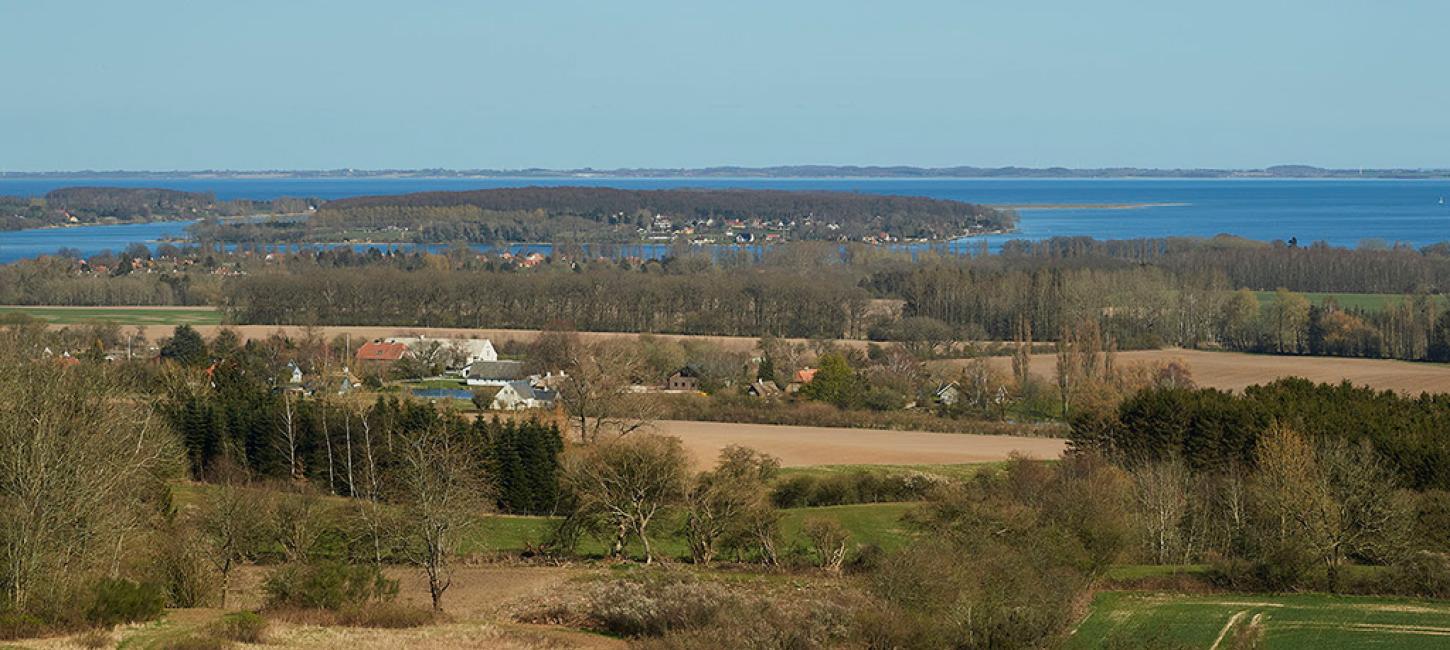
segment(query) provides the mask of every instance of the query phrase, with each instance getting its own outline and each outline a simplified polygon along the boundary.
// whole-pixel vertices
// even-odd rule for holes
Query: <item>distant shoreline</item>
[[[1117,203],[1095,204],[1091,203],[1065,204],[983,204],[998,209],[1046,211],[1051,210],[1129,210],[1164,207],[1184,207],[1192,205],[1186,202],[1158,202],[1156,203]]]
[[[1038,179],[1050,180],[1097,179],[1138,179],[1191,180],[1199,179],[1418,180],[1450,180],[1450,168],[1416,168],[1340,169],[1298,165],[1280,165],[1257,169],[1193,168],[1143,168],[1131,167],[1081,168],[1049,167],[1045,168],[952,166],[946,167],[821,165],[787,165],[764,167],[720,166],[699,168],[533,169],[382,169],[366,170],[342,168],[323,170],[142,170],[0,171],[0,180],[15,179],[257,180],[302,179],[492,179],[589,180],[618,179],[727,180],[793,179],[848,180],[893,179],[899,180]]]

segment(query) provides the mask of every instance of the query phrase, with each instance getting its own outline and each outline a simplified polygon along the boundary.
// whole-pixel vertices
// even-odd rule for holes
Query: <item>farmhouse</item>
[[[364,343],[356,354],[356,360],[361,364],[369,363],[390,364],[401,360],[408,351],[408,346],[403,343],[379,340],[375,340]]]
[[[464,375],[469,386],[501,386],[524,378],[524,362],[505,360],[482,360],[473,362],[464,369]]]
[[[694,368],[690,366],[686,366],[674,372],[666,379],[665,386],[665,390],[674,391],[686,391],[693,392],[699,390],[700,384],[699,372]]]
[[[386,340],[390,343],[399,343],[411,349],[424,344],[437,343],[443,348],[457,351],[461,363],[459,367],[464,367],[479,361],[498,361],[498,355],[490,339],[445,338],[415,337],[393,337]]]
[[[792,376],[792,380],[786,385],[785,392],[792,395],[800,391],[803,386],[812,382],[818,369],[807,367],[799,370]]]
[[[779,397],[782,393],[782,389],[772,380],[758,379],[747,388],[747,394],[753,397],[760,398],[772,398]]]
[[[494,410],[516,410],[538,408],[552,408],[556,399],[556,394],[550,390],[534,387],[530,382],[521,380],[504,383],[499,387],[493,398],[490,408]]]
[[[955,405],[960,400],[960,389],[956,383],[952,382],[942,386],[934,392],[934,396],[937,402],[944,405],[949,406]]]

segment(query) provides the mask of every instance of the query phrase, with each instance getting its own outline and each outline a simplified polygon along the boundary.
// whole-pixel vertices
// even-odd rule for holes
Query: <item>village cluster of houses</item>
[[[522,361],[500,359],[490,339],[408,337],[393,337],[365,342],[358,350],[356,357],[358,364],[372,364],[384,367],[400,361],[426,346],[436,344],[456,352],[445,373],[459,378],[478,395],[491,398],[490,409],[495,410],[552,409],[557,401],[556,382],[562,378],[562,374],[527,375]]]
[[[700,234],[701,238],[690,240],[696,244],[716,243],[704,235],[721,232],[727,241],[743,244],[780,241],[798,225],[795,219],[789,221],[778,219],[773,221],[757,218],[748,220],[738,219],[718,219],[712,218],[688,220],[678,220],[666,215],[656,214],[647,224],[638,228],[637,232],[642,238],[653,241],[668,241],[680,238],[691,238]],[[836,223],[827,223],[825,227],[833,232],[842,227]],[[807,226],[813,225],[813,216],[806,216],[802,223]],[[624,218],[623,213],[616,217]]]

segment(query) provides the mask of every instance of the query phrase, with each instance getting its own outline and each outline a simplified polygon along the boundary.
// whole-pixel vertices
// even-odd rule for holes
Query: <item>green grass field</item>
[[[1300,294],[1310,301],[1314,305],[1321,305],[1329,298],[1334,298],[1340,306],[1346,309],[1356,309],[1366,311],[1379,311],[1385,309],[1388,305],[1405,297],[1403,294],[1347,293],[1322,293],[1308,292]],[[1269,304],[1273,299],[1275,291],[1255,291],[1261,307]],[[1433,297],[1436,303],[1442,307],[1446,305],[1446,297],[1437,295]]]
[[[222,323],[222,313],[213,307],[106,307],[0,306],[0,318],[12,314],[22,314],[45,321],[51,324],[64,325],[105,322],[126,326],[153,325],[217,325]]]
[[[889,550],[901,547],[911,535],[902,522],[902,516],[915,505],[904,502],[784,509],[781,526],[786,543],[784,549],[803,542],[801,531],[804,522],[811,518],[835,519],[851,534],[851,544],[873,544]],[[550,517],[500,516],[487,516],[461,536],[459,551],[464,554],[515,553],[546,540],[558,519]],[[660,519],[651,528],[651,542],[657,555],[678,558],[688,558],[688,551],[682,538],[675,533],[681,529],[682,520],[678,512]],[[606,555],[607,549],[602,541],[585,536],[577,551],[588,558]],[[642,557],[642,547],[636,542],[629,547],[630,554]]]
[[[1388,648],[1450,648],[1450,602],[1392,598],[1345,597],[1311,594],[1268,596],[1223,594],[1187,595],[1108,592],[1097,595],[1090,613],[1065,644],[1064,648],[1234,648],[1236,637],[1261,634],[1262,647],[1296,649],[1383,647]]]
[[[825,507],[783,509],[781,526],[786,542],[781,551],[804,541],[800,533],[804,521],[813,517],[834,519],[840,522],[851,535],[851,544],[873,544],[889,550],[899,548],[909,539],[910,533],[902,523],[902,518],[916,503],[876,503]],[[486,515],[461,534],[458,551],[464,555],[507,553],[516,553],[546,541],[559,518],[536,516]],[[666,513],[651,526],[651,541],[658,555],[679,558],[689,557],[683,538],[676,534],[682,528],[682,515],[676,511]],[[180,483],[172,485],[172,498],[178,507],[199,507],[212,486],[194,483]],[[607,548],[603,542],[585,536],[577,552],[585,556],[597,557],[605,555]],[[348,506],[349,500],[342,497],[322,497],[327,507],[339,511]],[[636,541],[629,549],[630,553],[642,557],[642,549]]]

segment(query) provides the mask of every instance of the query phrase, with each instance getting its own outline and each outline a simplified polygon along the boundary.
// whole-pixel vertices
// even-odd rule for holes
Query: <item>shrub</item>
[[[826,477],[817,481],[806,505],[811,507],[841,505],[860,502],[860,496],[858,488],[862,474],[836,475]]]
[[[1450,598],[1450,558],[1440,554],[1428,552],[1419,552],[1411,555],[1394,567],[1392,573],[1393,587],[1396,592],[1434,598]]]
[[[146,584],[124,579],[101,579],[93,588],[91,600],[85,614],[85,621],[93,625],[110,626],[118,624],[152,620],[160,616],[165,606],[165,595],[159,585]]]
[[[152,560],[152,566],[148,573],[161,587],[169,606],[183,608],[199,607],[206,603],[214,593],[216,584],[209,564],[198,550],[199,543],[188,530],[171,530],[159,536]]]
[[[771,499],[777,507],[786,508],[802,507],[806,504],[812,493],[817,479],[809,475],[796,475],[783,480],[772,490]]]
[[[849,560],[846,568],[853,573],[867,573],[878,569],[887,557],[886,551],[880,546],[876,544],[868,543],[859,546]]]
[[[76,636],[72,641],[79,647],[91,649],[98,649],[111,647],[113,642],[111,634],[108,630],[99,629],[95,629]]]
[[[939,487],[947,484],[948,480],[939,476],[917,471],[883,473],[864,471],[857,471],[847,474],[838,474],[821,477],[809,475],[792,476],[779,482],[772,491],[771,498],[775,505],[782,508],[809,507],[902,501],[913,501],[925,499]]]
[[[268,626],[268,621],[260,615],[253,612],[237,612],[224,616],[213,625],[212,630],[214,636],[219,638],[241,643],[256,644],[264,643]]]
[[[337,619],[338,624],[351,627],[390,629],[398,629],[418,627],[431,623],[434,619],[434,613],[431,609],[390,602],[378,602],[358,606],[346,607],[339,611]]]
[[[802,524],[802,532],[809,541],[817,566],[832,572],[839,572],[845,557],[850,534],[838,520],[812,517],[805,520]]]
[[[874,411],[893,411],[902,409],[906,402],[905,398],[898,392],[886,388],[874,387],[868,390],[863,399],[863,405],[868,409]]]
[[[332,559],[303,564],[289,564],[274,570],[263,585],[267,595],[267,608],[315,608],[337,610],[347,606],[361,605],[373,601],[387,601],[395,597],[398,590],[398,582],[385,577],[375,565],[350,565]]]
[[[764,595],[752,597],[732,605],[720,614],[712,624],[696,628],[671,630],[658,638],[641,640],[633,644],[642,650],[712,650],[719,648],[762,650],[810,650],[841,647],[861,647],[851,643],[856,628],[854,612],[860,605],[839,592],[816,597],[809,593],[792,592],[787,596]]]
[[[41,635],[46,627],[38,618],[27,614],[15,612],[0,612],[0,640],[9,640],[35,637]]]
[[[673,580],[657,580],[643,582],[617,581],[598,584],[586,597],[585,609],[593,627],[620,636],[659,636],[669,631],[699,628],[712,624],[723,610],[738,599],[719,585]]]
[[[1211,563],[1206,576],[1213,585],[1241,591],[1283,592],[1302,586],[1306,582],[1311,562],[1293,549],[1272,549],[1265,553],[1265,557],[1252,560],[1238,559],[1217,560]]]

